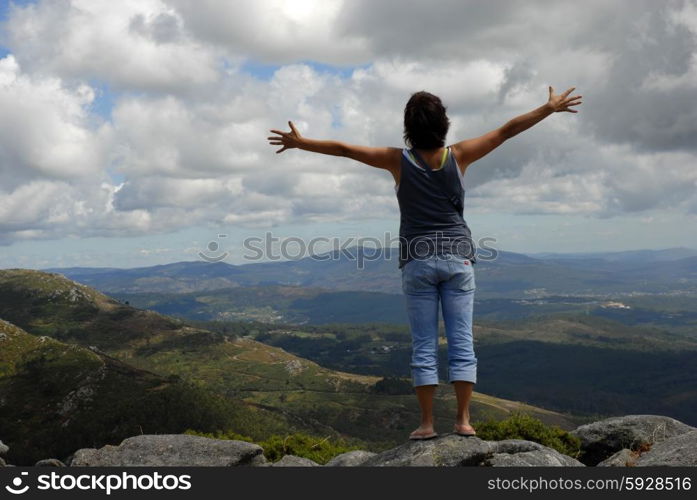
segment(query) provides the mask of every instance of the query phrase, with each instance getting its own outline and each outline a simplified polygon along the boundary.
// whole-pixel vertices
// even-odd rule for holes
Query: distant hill
[[[258,321],[267,323],[304,324],[312,325],[332,323],[387,323],[408,324],[404,295],[364,291],[342,291],[310,287],[267,285],[263,286],[241,286],[233,288],[187,293],[114,293],[115,297],[136,307],[148,309],[189,321]],[[615,320],[629,326],[657,328],[697,339],[697,296],[688,294],[635,294],[616,298],[601,296],[551,296],[519,298],[475,298],[475,322],[525,320],[567,314],[580,314]]]
[[[682,247],[655,250],[638,250],[607,252],[593,252],[561,253],[543,252],[526,254],[531,257],[542,259],[554,259],[577,260],[597,259],[610,262],[633,262],[637,263],[674,261],[691,257],[697,257],[697,249],[686,248]]]
[[[354,247],[341,252],[337,251],[292,261],[251,263],[242,265],[231,265],[226,263],[182,262],[158,266],[130,269],[68,268],[51,270],[107,293],[185,293],[207,291],[243,286],[283,285],[327,288],[344,291],[364,291],[401,294],[401,276],[398,268],[395,248],[369,249]],[[697,292],[697,257],[690,248],[610,253],[578,254],[542,254],[535,257],[501,250],[493,261],[482,256],[476,264],[479,298],[517,298],[565,294],[576,295],[596,295],[639,292],[644,293]]]
[[[192,261],[138,268],[127,269],[111,268],[88,268],[80,267],[60,269],[46,269],[45,272],[54,272],[62,274],[69,278],[106,292],[123,291],[156,291],[179,292],[210,290],[235,286],[243,273],[236,266],[221,262],[211,263],[200,261]]]

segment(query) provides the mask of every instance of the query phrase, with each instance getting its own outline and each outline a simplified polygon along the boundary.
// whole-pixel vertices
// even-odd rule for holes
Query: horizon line
[[[112,269],[125,270],[142,269],[180,264],[193,264],[197,263],[208,264],[224,264],[228,266],[239,267],[254,264],[263,264],[285,262],[298,262],[316,256],[320,256],[338,252],[361,248],[361,249],[380,250],[388,249],[393,250],[398,250],[398,246],[384,247],[370,247],[356,245],[343,249],[333,249],[295,259],[275,260],[268,260],[253,262],[249,262],[238,264],[227,262],[224,259],[213,262],[202,259],[173,261],[165,263],[141,266],[127,267],[97,266],[78,266],[35,268],[19,268],[15,267],[1,268],[6,270],[13,269],[33,269],[41,271],[53,271],[69,269]],[[581,257],[603,254],[607,255],[627,253],[650,252],[663,252],[673,250],[685,250],[697,253],[697,248],[681,246],[679,247],[670,247],[655,249],[649,249],[645,248],[621,250],[601,251],[559,252],[527,252],[504,250],[498,250],[499,253],[515,254],[538,259],[541,258],[556,256],[574,256]]]

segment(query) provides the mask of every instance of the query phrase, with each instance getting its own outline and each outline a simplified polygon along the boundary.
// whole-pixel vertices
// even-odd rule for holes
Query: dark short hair
[[[446,111],[439,97],[425,91],[420,91],[413,94],[406,105],[404,112],[404,139],[409,147],[420,149],[434,149],[444,146],[446,137],[450,124]]]

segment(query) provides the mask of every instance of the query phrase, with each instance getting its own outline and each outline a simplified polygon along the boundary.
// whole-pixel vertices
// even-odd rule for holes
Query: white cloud
[[[287,223],[395,218],[398,213],[391,174],[343,159],[295,151],[276,156],[265,140],[270,128],[285,128],[289,118],[308,136],[374,145],[402,145],[402,109],[411,92],[424,89],[442,96],[452,119],[449,141],[480,135],[545,102],[549,83],[559,92],[574,84],[585,99],[578,116],[560,112],[508,142],[467,171],[468,207],[480,212],[610,216],[660,208],[695,212],[696,78],[695,2],[584,2],[484,2],[444,0],[436,8],[424,2],[300,1],[191,2],[183,0],[62,0],[12,7],[4,31],[12,55],[0,60],[0,230],[3,242],[60,235],[127,235],[155,233],[209,223],[267,227]],[[106,123],[92,112],[100,84],[114,91],[115,104]],[[244,60],[282,65],[269,79],[260,79],[243,71]],[[301,61],[363,65],[344,76]]]
[[[366,40],[361,36],[355,36],[351,33],[342,33],[337,26],[345,4],[352,1],[334,0],[239,0],[233,2],[221,2],[214,0],[167,0],[182,16],[188,26],[198,37],[224,49],[232,59],[249,59],[269,63],[291,63],[300,60],[312,60],[331,63],[350,64],[366,62]]]
[[[586,139],[580,140],[560,156],[554,155],[547,157],[540,155],[524,165],[518,175],[486,181],[474,190],[470,205],[475,211],[484,213],[507,212],[529,214],[560,214],[608,217],[629,213],[640,213],[657,209],[676,210],[685,213],[690,212],[696,196],[697,174],[694,155],[684,152],[637,153],[626,145],[596,145]],[[477,169],[476,164],[469,168]]]
[[[213,48],[195,40],[184,29],[183,22],[178,12],[159,0],[54,0],[12,7],[9,20],[5,26],[7,42],[24,67],[33,72],[45,74],[54,74],[69,78],[94,78],[122,88],[173,91],[197,84],[211,83],[217,79],[218,54]]]
[[[133,234],[149,229],[150,214],[145,211],[114,211],[112,200],[117,188],[111,184],[107,171],[109,150],[112,144],[111,127],[90,114],[89,108],[94,98],[94,89],[83,83],[68,85],[58,77],[26,74],[22,70],[13,55],[0,59],[0,192],[0,244],[6,244],[16,240],[70,236]]]
[[[93,130],[87,108],[94,98],[94,91],[84,84],[71,87],[66,87],[58,77],[33,77],[23,73],[12,54],[0,60],[0,166],[0,179],[4,188],[15,186],[24,180],[40,177],[67,179],[99,174],[101,170],[99,135],[107,133],[108,128]]]
[[[453,106],[472,108],[481,106],[482,100],[491,99],[503,82],[506,68],[503,64],[481,59],[463,62],[456,60],[440,61],[436,64],[426,61],[397,59],[379,60],[368,69],[356,71],[353,77],[355,81],[369,80],[375,85],[387,87],[386,91],[392,91],[407,96],[416,90],[427,89],[445,99]]]
[[[149,209],[156,207],[178,207],[187,209],[214,204],[221,199],[238,195],[242,192],[238,177],[226,180],[218,179],[187,179],[171,178],[147,177],[138,179],[137,184],[129,181],[118,190],[117,206],[120,210]]]

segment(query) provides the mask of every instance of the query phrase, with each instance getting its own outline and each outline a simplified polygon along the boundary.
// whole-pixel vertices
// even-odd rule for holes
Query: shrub
[[[349,451],[355,450],[360,448],[353,446],[349,446],[341,439],[332,441],[327,437],[319,438],[300,433],[295,433],[284,436],[278,435],[274,435],[262,442],[258,443],[264,450],[264,454],[270,461],[274,462],[279,460],[285,455],[294,455],[310,459],[320,464],[326,464],[330,459],[339,454]]]
[[[218,431],[214,433],[203,433],[187,429],[186,434],[202,436],[217,439],[230,439],[254,442],[263,448],[264,454],[269,461],[274,462],[279,460],[285,455],[294,455],[307,458],[323,465],[336,455],[349,451],[360,449],[356,446],[349,446],[343,439],[331,440],[327,437],[321,438],[301,433],[296,433],[285,435],[273,435],[263,441],[256,442],[250,438],[231,431]]]
[[[377,394],[398,395],[414,394],[414,391],[411,380],[404,378],[387,376],[379,380],[370,387],[370,392]]]
[[[522,412],[516,410],[508,418],[499,421],[489,420],[475,424],[477,435],[481,438],[487,440],[522,439],[536,442],[554,449],[564,454],[577,458],[580,451],[580,440],[575,436],[557,426],[548,426],[538,419]]]
[[[236,440],[250,442],[254,442],[252,438],[247,436],[230,431],[218,431],[211,433],[201,432],[191,429],[187,429],[184,434],[199,436],[215,439],[232,440]]]

